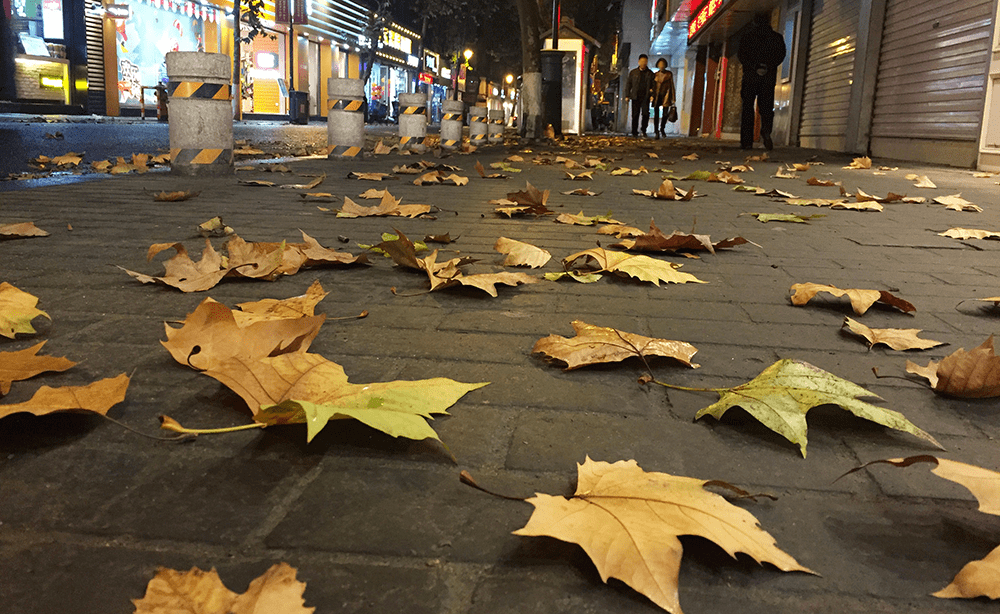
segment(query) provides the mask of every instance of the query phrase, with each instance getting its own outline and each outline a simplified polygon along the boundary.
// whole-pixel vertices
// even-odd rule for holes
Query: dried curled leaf
[[[225,224],[220,216],[216,216],[198,226],[198,232],[203,237],[223,237],[235,234],[235,230]]]
[[[690,274],[677,271],[682,265],[658,260],[647,256],[608,251],[602,248],[594,248],[573,254],[563,260],[564,266],[568,268],[577,260],[583,258],[589,267],[596,272],[611,272],[623,274],[659,286],[661,281],[668,283],[707,283]]]
[[[979,512],[1000,516],[1000,473],[972,465],[928,455],[919,455],[910,457],[871,461],[849,471],[844,475],[851,474],[876,464],[888,464],[896,467],[905,468],[920,463],[927,463],[935,465],[931,471],[936,475],[965,487],[979,501]],[[940,598],[966,598],[987,597],[991,599],[1000,599],[1000,545],[981,560],[968,563],[962,568],[949,585],[932,594]]]
[[[305,607],[303,596],[306,585],[296,579],[297,571],[285,562],[274,565],[262,575],[251,582],[246,592],[240,595],[228,589],[222,582],[215,569],[205,572],[197,568],[184,572],[160,567],[149,582],[143,598],[132,600],[136,614],[313,614],[315,608]]]
[[[1000,358],[995,355],[992,335],[979,346],[968,352],[961,348],[939,362],[932,361],[924,368],[907,360],[906,372],[927,378],[934,391],[951,396],[966,398],[991,398],[1000,396]]]
[[[686,342],[647,337],[633,333],[624,332],[614,328],[591,325],[575,319],[572,323],[576,335],[572,339],[556,335],[550,335],[537,341],[532,349],[532,353],[540,353],[567,364],[566,371],[584,366],[602,363],[619,362],[630,357],[643,357],[658,356],[672,358],[689,367],[696,368],[700,365],[691,363],[691,358],[699,351],[694,346]]]
[[[872,162],[870,158],[866,156],[862,157],[854,158],[851,164],[842,168],[845,169],[850,170],[859,169],[870,169],[872,165]]]
[[[171,192],[161,191],[153,195],[153,200],[157,202],[177,202],[189,200],[200,195],[200,191],[175,191]]]
[[[528,266],[532,268],[539,268],[545,265],[551,258],[551,254],[547,251],[527,243],[510,239],[501,236],[495,243],[494,249],[498,252],[507,256],[503,263],[506,266]]]
[[[884,344],[895,350],[903,351],[915,349],[919,350],[933,348],[944,344],[944,342],[922,339],[917,336],[923,330],[919,329],[873,329],[849,317],[845,317],[844,324],[850,331],[865,338],[869,342],[869,347],[873,347],[878,344]]]
[[[754,216],[758,221],[763,223],[772,222],[809,223],[809,219],[814,219],[826,217],[826,214],[815,214],[806,216],[794,214],[759,213],[754,212],[744,214]]]
[[[960,193],[952,195],[935,197],[932,201],[938,204],[944,205],[946,209],[959,211],[982,212],[982,208],[962,198]]]
[[[13,339],[17,333],[33,334],[36,332],[30,323],[35,317],[42,316],[51,319],[48,314],[36,308],[38,298],[6,282],[2,282],[0,286],[0,335]]]
[[[838,377],[803,361],[784,359],[774,363],[749,382],[732,388],[716,390],[720,397],[719,401],[700,410],[695,417],[696,421],[707,414],[719,419],[732,407],[741,407],[768,428],[800,447],[801,455],[806,458],[807,434],[806,414],[811,408],[822,405],[837,405],[859,417],[894,429],[910,433],[935,445],[941,447],[932,436],[915,426],[900,413],[861,401],[858,397],[881,398],[849,381]]]
[[[565,271],[561,272],[552,272],[546,273],[542,276],[547,280],[552,281],[557,281],[564,278],[572,279],[581,283],[593,283],[599,281],[603,276],[597,273],[584,273],[577,271]]]
[[[754,516],[704,488],[711,484],[742,491],[723,482],[709,481],[642,470],[633,459],[612,464],[588,459],[579,467],[576,493],[569,498],[538,493],[528,500],[535,508],[526,526],[513,533],[524,536],[548,536],[581,546],[594,563],[604,581],[611,577],[621,580],[668,612],[681,614],[678,592],[678,578],[683,549],[678,535],[697,535],[713,541],[733,557],[739,552],[746,553],[759,563],[769,562],[782,571],[812,572],[776,546],[774,538],[762,529]]]
[[[854,312],[859,315],[863,315],[876,301],[895,308],[905,313],[915,312],[915,308],[912,304],[885,291],[865,289],[841,289],[833,286],[811,283],[796,283],[789,288],[794,292],[791,298],[792,304],[798,306],[805,305],[820,292],[828,293],[838,297],[849,296]]]
[[[655,221],[651,219],[649,232],[638,235],[633,239],[626,239],[612,246],[634,251],[655,252],[673,252],[681,250],[700,251],[708,251],[714,255],[716,249],[728,248],[748,243],[744,237],[736,237],[713,243],[708,235],[690,234],[675,230],[671,235],[667,236],[655,225]]]

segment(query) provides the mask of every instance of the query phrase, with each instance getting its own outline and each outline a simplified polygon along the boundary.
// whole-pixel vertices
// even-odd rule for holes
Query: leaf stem
[[[191,429],[184,427],[174,420],[162,414],[159,418],[161,422],[161,428],[179,433],[196,435],[205,434],[220,434],[260,428],[266,428],[266,424],[255,422],[237,426],[211,429]]]
[[[731,390],[731,388],[707,388],[687,387],[665,383],[655,379],[651,379],[649,383],[654,383],[663,386],[667,388],[685,391],[702,392],[714,392],[719,393]]]
[[[178,435],[169,437],[160,437],[143,432],[120,421],[103,414],[99,414],[104,418],[113,423],[131,432],[150,439],[158,441],[162,441],[178,443],[182,443],[190,441],[194,439],[194,437],[180,432]]]
[[[464,469],[460,474],[460,482],[475,489],[490,495],[503,499],[524,502],[525,498],[514,497],[505,495],[491,491],[479,485],[469,473]]]

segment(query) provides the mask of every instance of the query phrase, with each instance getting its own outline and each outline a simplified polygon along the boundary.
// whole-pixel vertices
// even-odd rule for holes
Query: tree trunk
[[[541,18],[538,0],[517,0],[517,7],[520,18],[523,68],[521,92],[521,116],[519,120],[519,130],[521,135],[530,139],[541,138],[544,129],[542,125],[541,74],[540,68],[541,52]]]

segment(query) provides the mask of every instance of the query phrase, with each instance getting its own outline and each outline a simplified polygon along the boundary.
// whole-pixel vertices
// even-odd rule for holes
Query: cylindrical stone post
[[[461,145],[463,133],[463,117],[464,105],[463,101],[445,100],[442,105],[443,112],[440,131],[441,137],[441,147],[445,149],[453,149]]]
[[[165,57],[168,80],[167,90],[169,105],[169,140],[172,173],[185,175],[220,175],[233,173],[233,118],[231,84],[231,61],[226,54],[198,52],[168,52]]]
[[[362,108],[364,99],[364,84],[361,79],[337,78],[328,78],[327,116],[328,120],[328,159],[354,158],[363,151],[365,143],[364,113]]]
[[[503,144],[504,120],[504,110],[490,110],[488,113],[488,142],[491,144]]]
[[[426,93],[399,94],[399,113],[398,117],[400,142],[399,147],[401,151],[409,149],[423,150],[422,142],[427,132],[427,97]]]
[[[471,144],[478,147],[486,144],[488,125],[487,107],[479,106],[474,106],[470,108],[470,140]]]

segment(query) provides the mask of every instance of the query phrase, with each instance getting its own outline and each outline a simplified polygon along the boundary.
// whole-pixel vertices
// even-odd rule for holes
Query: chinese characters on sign
[[[710,19],[716,15],[724,4],[724,0],[708,0],[696,11],[688,26],[688,39],[691,40],[705,25]]]
[[[384,45],[396,50],[400,51],[408,55],[412,53],[412,40],[409,38],[399,33],[389,29],[384,29],[382,36],[382,42]]]

